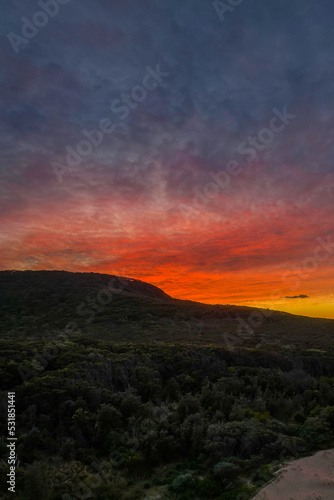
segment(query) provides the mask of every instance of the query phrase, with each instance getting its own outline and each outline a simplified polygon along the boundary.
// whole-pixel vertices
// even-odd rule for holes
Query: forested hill
[[[157,288],[138,281],[97,274],[36,271],[0,273],[1,296],[0,319],[0,496],[6,500],[12,498],[6,483],[8,472],[7,409],[8,391],[15,392],[16,413],[17,495],[18,500],[51,500],[83,498],[103,500],[249,500],[282,466],[282,462],[334,446],[334,380],[333,321],[302,317],[272,311],[226,305],[217,306],[173,299]]]
[[[2,327],[1,334],[3,338],[13,337],[31,340],[59,335],[70,321],[76,325],[74,332],[100,339],[118,342],[163,342],[226,345],[230,347],[249,347],[278,349],[313,348],[328,350],[332,349],[334,336],[334,320],[319,319],[293,315],[286,313],[242,306],[220,305],[209,305],[196,302],[173,299],[162,290],[150,284],[134,279],[94,273],[73,273],[62,271],[0,271],[0,319]]]
[[[156,286],[150,284],[136,279],[105,274],[93,273],[75,273],[64,271],[50,271],[46,270],[36,271],[21,271],[11,270],[9,271],[0,271],[0,291],[5,294],[1,296],[18,297],[26,297],[30,294],[37,298],[53,295],[59,295],[59,298],[63,298],[78,295],[83,291],[87,293],[94,291],[98,291],[104,288],[114,288],[121,291],[153,298],[171,299],[168,295]]]

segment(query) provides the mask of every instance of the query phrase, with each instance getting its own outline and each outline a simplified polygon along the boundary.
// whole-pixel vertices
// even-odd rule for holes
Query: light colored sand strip
[[[331,450],[321,451],[310,457],[302,458],[292,462],[281,470],[277,479],[270,483],[253,498],[253,500],[334,500],[334,449]]]

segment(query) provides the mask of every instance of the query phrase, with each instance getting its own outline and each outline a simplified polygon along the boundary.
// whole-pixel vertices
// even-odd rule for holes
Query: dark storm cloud
[[[303,162],[303,167],[312,171],[331,168],[333,133],[329,126],[328,103],[333,94],[333,37],[330,14],[334,12],[331,2],[297,1],[293,2],[255,1],[245,2],[221,24],[210,2],[147,2],[140,5],[134,2],[94,2],[94,9],[91,2],[72,0],[39,32],[19,54],[15,55],[6,36],[9,30],[19,33],[23,14],[30,19],[39,7],[35,1],[16,1],[15,7],[7,5],[2,23],[3,43],[2,47],[3,71],[2,80],[5,112],[1,119],[4,127],[16,136],[27,133],[30,141],[34,131],[40,134],[41,148],[46,144],[51,158],[72,141],[79,140],[82,128],[95,126],[101,118],[110,116],[110,103],[141,81],[146,65],[159,64],[172,73],[167,88],[156,91],[132,114],[124,125],[123,148],[137,136],[150,153],[156,154],[160,137],[164,135],[166,147],[178,137],[176,148],[183,150],[193,139],[195,153],[204,163],[206,158],[214,156],[218,166],[235,154],[235,147],[245,138],[266,124],[273,108],[286,106],[301,117],[300,123],[286,136],[278,137],[269,154],[273,164]],[[202,125],[202,134],[188,132],[187,123],[191,116],[197,116]],[[316,146],[325,140],[327,145],[320,158],[315,158]],[[313,135],[312,150],[305,138]],[[320,127],[322,134],[316,137]]]

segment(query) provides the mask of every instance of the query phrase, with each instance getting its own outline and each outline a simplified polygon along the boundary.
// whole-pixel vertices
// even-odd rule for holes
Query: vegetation
[[[210,306],[139,295],[119,295],[113,298],[114,310],[106,308],[96,315],[87,333],[79,322],[71,335],[58,336],[68,321],[77,318],[69,306],[85,297],[65,290],[55,289],[55,305],[50,307],[51,296],[45,293],[27,324],[35,325],[27,331],[4,330],[1,345],[0,371],[1,405],[1,457],[7,456],[6,402],[8,390],[16,392],[17,434],[17,498],[51,500],[79,498],[114,499],[120,500],[160,498],[166,500],[206,499],[249,500],[260,486],[268,482],[283,461],[334,446],[334,354],[330,349],[279,348],[276,343],[272,349],[237,344],[232,347],[194,342],[148,342],[139,335],[134,342],[117,342],[98,335],[94,339],[92,333],[100,319],[119,321],[121,328],[131,330],[132,322],[148,324],[175,308],[176,322],[187,323],[187,310],[197,320],[213,313]],[[17,290],[18,301],[14,304],[15,286],[5,296],[7,327],[24,312],[29,316],[38,290],[30,284],[30,291]],[[54,328],[46,335],[37,331],[45,320]],[[1,491],[6,492],[6,474],[2,473]],[[64,316],[54,313],[54,308],[61,307]],[[228,311],[215,306],[224,315]],[[127,318],[120,319],[126,309]],[[63,292],[65,300],[58,303]],[[7,462],[2,462],[4,473]]]
[[[12,338],[25,340],[46,339],[54,339],[65,332],[73,339],[78,333],[108,341],[137,343],[150,342],[227,345],[229,347],[248,347],[292,352],[295,348],[316,349],[334,352],[334,321],[297,316],[291,314],[242,306],[201,304],[196,302],[173,299],[154,286],[135,280],[94,273],[72,273],[61,271],[0,271],[0,320],[2,327],[2,338]]]
[[[162,498],[237,498],[243,491],[247,499],[257,487],[271,478],[272,469],[267,465],[277,463],[286,458],[309,453],[323,447],[332,446],[334,441],[334,365],[332,357],[302,352],[297,356],[248,350],[229,350],[219,347],[194,347],[175,345],[116,345],[83,337],[75,341],[65,342],[58,356],[42,371],[23,384],[17,368],[32,359],[41,346],[39,342],[3,341],[2,355],[6,357],[1,364],[2,397],[5,403],[8,388],[16,391],[18,440],[17,449],[20,462],[18,491],[24,492],[20,498],[36,498],[36,488],[44,487],[38,498],[59,498],[66,493],[76,498],[80,488],[87,484],[93,498],[145,498],[151,489],[165,490]],[[6,440],[1,440],[2,455],[6,456]],[[1,436],[7,436],[4,425]]]

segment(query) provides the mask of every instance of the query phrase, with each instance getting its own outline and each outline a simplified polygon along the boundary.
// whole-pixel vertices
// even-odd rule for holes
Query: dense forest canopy
[[[15,391],[17,420],[17,498],[64,499],[80,498],[115,499],[194,499],[247,500],[270,479],[283,461],[334,446],[334,352],[324,342],[333,332],[333,322],[293,316],[283,313],[263,314],[263,323],[251,333],[246,328],[237,333],[241,318],[247,326],[254,309],[231,306],[213,306],[174,300],[153,287],[126,279],[115,279],[109,288],[110,275],[33,272],[0,273],[2,295],[1,378],[1,455],[6,456],[6,413],[7,391]],[[85,307],[93,309],[94,317],[77,314]],[[6,490],[5,474],[1,474],[2,488]],[[2,462],[3,473],[7,470],[6,462]],[[236,329],[224,335],[228,327]]]

